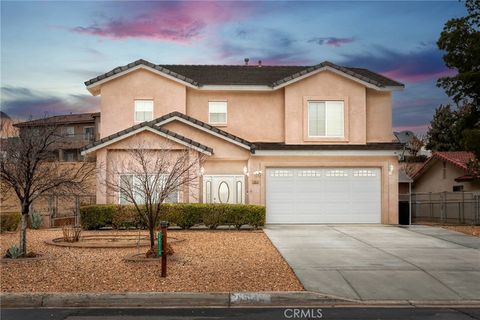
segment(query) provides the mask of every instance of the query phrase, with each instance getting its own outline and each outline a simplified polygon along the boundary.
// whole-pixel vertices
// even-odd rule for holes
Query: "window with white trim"
[[[72,126],[66,126],[65,128],[64,126],[64,131],[66,136],[74,136],[75,132],[75,128]]]
[[[120,185],[119,204],[131,204],[130,198],[126,195],[133,192],[133,196],[137,204],[145,204],[145,198],[143,190],[146,190],[142,186],[142,181],[143,177],[137,175],[129,174],[123,174],[119,176],[120,181]],[[180,196],[180,191],[174,191],[165,197],[164,203],[178,203]],[[151,175],[153,176],[149,176],[149,183],[151,187],[155,184],[154,180],[155,176]],[[126,192],[122,192],[122,190],[129,190]],[[153,198],[155,198],[159,195],[154,195]]]
[[[225,101],[209,101],[209,116],[208,114],[210,124],[226,124],[227,122],[227,102]]]
[[[344,101],[308,101],[308,137],[344,137]]]
[[[153,120],[153,110],[154,106],[153,104],[153,100],[135,100],[135,122],[139,123],[140,122],[148,121]]]

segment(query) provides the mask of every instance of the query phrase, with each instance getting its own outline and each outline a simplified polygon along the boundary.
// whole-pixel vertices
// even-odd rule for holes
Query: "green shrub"
[[[234,225],[236,229],[240,229],[243,225],[248,224],[247,216],[248,212],[248,211],[251,206],[247,206],[239,204],[234,204],[229,206],[229,210],[226,211],[226,221],[227,221],[229,225]]]
[[[206,209],[202,213],[202,222],[210,229],[215,229],[219,226],[223,224],[227,224],[227,215],[229,211],[228,205],[224,204],[209,204]]]
[[[4,214],[0,215],[0,232],[11,231],[16,231],[18,228],[19,224],[21,220],[21,214],[19,213],[10,213],[8,214]]]
[[[116,229],[140,228],[144,228],[145,224],[143,223],[142,218],[138,213],[134,206],[130,205],[118,205],[115,213],[112,218],[112,227]]]
[[[43,218],[42,218],[41,214],[36,211],[33,211],[30,216],[30,228],[33,229],[39,229],[42,223]]]
[[[90,205],[88,206],[82,206],[80,209],[81,219],[83,227],[88,230],[92,230],[99,229],[104,227],[113,225],[113,218],[118,209],[118,205]]]
[[[171,225],[175,225],[183,229],[187,229],[199,224],[203,224],[209,228],[214,229],[221,225],[234,225],[238,230],[244,225],[249,225],[255,228],[265,225],[265,207],[254,205],[230,204],[222,204],[181,203],[177,204],[163,204],[159,221],[164,220],[169,221]],[[146,228],[147,224],[132,205],[90,205],[81,207],[81,218],[84,229],[99,229],[103,227],[110,226],[114,228],[128,228],[132,227],[141,228]]]
[[[179,204],[167,204],[163,205],[164,211],[162,214],[162,220],[166,220],[174,224],[183,229],[188,229],[198,224],[202,223],[203,212],[206,211],[206,205],[202,204],[187,204],[181,203]]]
[[[259,227],[264,226],[266,221],[266,209],[264,206],[254,205],[249,205],[249,209],[245,211],[245,215],[246,223],[248,224],[256,229]]]

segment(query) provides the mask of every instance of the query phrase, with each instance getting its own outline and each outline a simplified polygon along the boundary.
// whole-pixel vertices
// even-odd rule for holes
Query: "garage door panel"
[[[267,184],[266,188],[267,200],[267,223],[380,223],[381,200],[380,169],[375,168],[273,168],[267,170]]]

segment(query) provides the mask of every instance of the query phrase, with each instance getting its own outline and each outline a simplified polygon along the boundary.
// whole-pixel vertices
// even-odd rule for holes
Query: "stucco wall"
[[[412,192],[420,193],[425,192],[453,192],[453,186],[457,186],[464,185],[464,191],[480,191],[480,184],[468,182],[456,182],[454,179],[465,174],[463,170],[446,162],[446,177],[443,179],[443,161],[435,160],[435,163],[426,171],[422,175],[416,179],[412,185]]]
[[[134,99],[150,99],[154,100],[154,118],[156,118],[173,111],[186,112],[186,88],[185,86],[161,76],[145,70],[140,69],[105,83],[101,88],[101,138],[105,137],[134,125]]]
[[[392,129],[392,115],[391,92],[382,92],[371,89],[366,89],[366,136],[367,142],[386,142],[394,140]]]
[[[218,126],[223,130],[253,142],[278,142],[284,140],[284,98],[283,89],[270,92],[255,92],[211,91],[201,91],[187,88],[187,114],[195,118],[208,123],[208,101],[227,101],[227,126]]]
[[[287,144],[322,143],[341,143],[362,144],[366,143],[366,94],[364,86],[351,80],[328,71],[324,71],[311,76],[300,81],[285,87],[285,141]],[[345,104],[345,138],[339,139],[340,138],[321,139],[305,141],[307,124],[307,100],[343,100]]]
[[[263,92],[215,91],[204,91],[188,88],[181,84],[145,70],[140,69],[105,83],[101,86],[101,110],[100,137],[104,137],[134,125],[134,99],[154,99],[154,117],[158,117],[173,111],[184,113],[208,123],[208,101],[228,101],[227,125],[220,128],[252,142],[285,142],[289,144],[318,143],[341,143],[362,144],[367,142],[392,142],[391,92],[380,92],[370,89],[366,89],[363,85],[329,71],[320,72],[288,86],[274,91]],[[313,99],[324,100],[344,100],[346,109],[345,120],[345,138],[311,139],[306,136],[306,102]]]

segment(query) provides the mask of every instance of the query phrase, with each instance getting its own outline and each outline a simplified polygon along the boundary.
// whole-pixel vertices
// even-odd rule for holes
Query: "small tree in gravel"
[[[75,193],[80,194],[85,192],[86,182],[96,168],[91,163],[83,162],[76,164],[57,162],[56,151],[56,146],[64,141],[65,137],[61,133],[58,127],[50,125],[22,128],[17,136],[11,136],[0,140],[0,183],[2,192],[14,192],[20,203],[22,215],[20,233],[20,250],[23,256],[27,254],[27,247],[26,230],[31,204],[42,195],[49,193]]]
[[[199,169],[204,157],[196,152],[176,148],[166,141],[159,146],[155,144],[154,148],[145,142],[131,143],[128,148],[123,151],[122,159],[110,162],[105,171],[105,177],[101,179],[107,188],[107,194],[120,198],[120,203],[133,205],[138,214],[146,223],[149,229],[150,253],[155,252],[155,230],[160,220],[162,213],[162,205],[166,202],[176,202],[177,193],[183,190],[194,190],[198,185]]]

